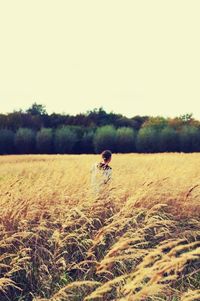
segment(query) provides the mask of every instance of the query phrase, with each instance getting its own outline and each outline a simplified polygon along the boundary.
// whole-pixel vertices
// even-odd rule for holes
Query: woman
[[[101,153],[102,158],[102,161],[98,163],[95,163],[91,170],[92,174],[91,182],[92,186],[92,188],[95,194],[98,194],[104,191],[106,187],[105,184],[108,184],[106,183],[110,182],[112,173],[112,168],[108,165],[111,161],[112,157],[112,154],[110,150],[106,150]]]

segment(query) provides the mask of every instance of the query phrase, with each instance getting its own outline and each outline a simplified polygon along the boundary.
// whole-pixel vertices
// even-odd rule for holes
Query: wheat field
[[[101,300],[136,301],[196,301],[200,299],[200,154],[174,154],[114,154],[111,164],[113,171],[112,181],[100,196],[94,197],[90,187],[90,171],[92,164],[100,159],[98,155],[54,155],[0,156],[0,162],[0,280],[0,301],[48,301],[97,301]]]

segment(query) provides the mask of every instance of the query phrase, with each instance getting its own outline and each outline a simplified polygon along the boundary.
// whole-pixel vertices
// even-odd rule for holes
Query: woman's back
[[[98,163],[95,163],[92,168],[92,172],[91,181],[92,188],[95,193],[100,193],[104,191],[106,187],[106,184],[110,182],[112,173],[112,169],[108,164],[111,160],[111,152],[109,151],[104,151],[102,154],[103,161]],[[108,156],[109,155],[108,159],[104,158],[105,154],[105,152],[110,152],[106,155]]]

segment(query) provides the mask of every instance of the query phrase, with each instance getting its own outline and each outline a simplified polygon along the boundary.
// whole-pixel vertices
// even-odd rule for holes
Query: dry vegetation
[[[0,274],[0,301],[27,301],[69,301],[81,300],[90,301],[108,300],[129,301],[150,300],[161,301],[189,301],[200,300],[200,160],[200,154],[132,155],[114,155],[112,164],[113,170],[113,179],[112,184],[102,197],[95,199],[90,193],[90,166],[98,158],[92,155],[68,156],[18,156],[0,157]]]

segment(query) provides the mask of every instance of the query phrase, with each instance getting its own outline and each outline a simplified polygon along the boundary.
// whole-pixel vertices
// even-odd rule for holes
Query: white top
[[[91,183],[92,187],[95,192],[99,192],[102,187],[104,190],[105,186],[103,186],[109,182],[110,182],[112,173],[112,168],[108,165],[102,162],[98,163],[95,163],[92,168],[91,171]]]

